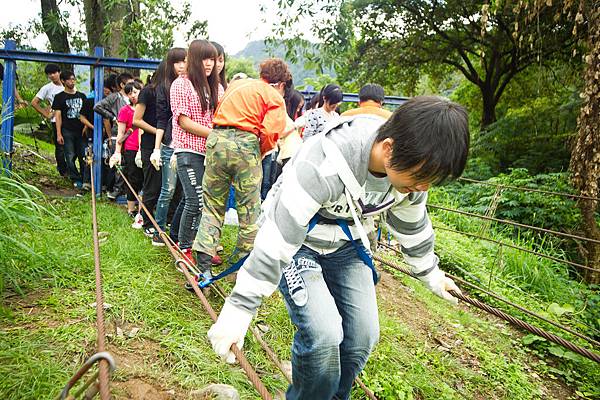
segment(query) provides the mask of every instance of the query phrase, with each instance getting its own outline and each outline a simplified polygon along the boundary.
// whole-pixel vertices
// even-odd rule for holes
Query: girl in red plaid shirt
[[[219,87],[219,79],[216,65],[217,50],[211,43],[205,40],[194,40],[190,45],[187,55],[187,73],[180,76],[172,84],[170,92],[171,107],[173,115],[172,122],[172,132],[174,152],[177,160],[177,175],[181,182],[184,195],[184,206],[181,218],[178,235],[180,248],[188,255],[189,260],[193,261],[191,254],[191,247],[198,228],[202,206],[202,180],[204,172],[205,145],[206,139],[212,128],[212,118],[220,96],[223,94],[223,89]]]

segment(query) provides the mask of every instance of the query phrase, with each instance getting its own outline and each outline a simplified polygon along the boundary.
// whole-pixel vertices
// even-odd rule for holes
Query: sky
[[[191,0],[192,8],[192,14],[190,21],[208,19],[208,31],[210,39],[221,43],[228,54],[234,54],[243,49],[249,41],[263,39],[269,32],[269,25],[261,22],[263,16],[259,8],[262,3],[267,6],[267,17],[273,13],[271,4],[275,1],[260,0]],[[25,24],[31,19],[39,15],[41,8],[39,0],[19,0],[19,7],[5,7],[0,14],[0,27],[5,28],[10,25]],[[47,45],[47,37],[43,34],[31,40],[31,45],[41,50]],[[174,46],[186,46],[184,31],[176,32]],[[70,24],[83,23],[77,15],[76,10],[72,8],[73,12],[70,19]],[[169,0],[177,9],[185,0]]]

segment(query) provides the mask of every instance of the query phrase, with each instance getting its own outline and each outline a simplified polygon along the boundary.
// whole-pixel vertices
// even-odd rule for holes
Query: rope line
[[[144,204],[140,196],[135,191],[127,179],[119,166],[116,169],[138,202],[139,206],[143,209],[154,227],[167,246],[166,246],[175,260],[175,263],[179,270],[184,274],[186,279],[193,289],[195,293],[200,300],[205,310],[209,315],[214,323],[217,319],[217,315],[212,307],[198,286],[194,278],[188,271],[194,270],[193,266],[183,258],[183,255],[179,253],[175,248],[170,245],[169,241],[165,239],[168,235],[159,227],[152,215]],[[248,378],[260,395],[263,400],[272,400],[272,396],[268,391],[257,374],[247,360],[242,351],[238,348],[236,344],[232,344],[231,350],[236,357]]]
[[[597,341],[590,337],[573,330],[570,328],[557,322],[551,320],[507,299],[506,298],[495,293],[463,279],[459,277],[445,272],[446,275],[452,279],[484,293],[519,310],[527,314],[537,318],[587,341],[593,345],[600,348],[600,342]],[[402,254],[398,250],[384,243],[380,242],[378,243],[398,254]]]
[[[158,225],[152,215],[145,206],[141,200],[140,196],[135,192],[120,169],[117,169],[145,212],[151,222],[173,257],[178,268],[184,274],[198,296],[214,322],[217,317],[205,296],[199,288],[194,278],[190,275],[188,271],[194,271],[195,274],[200,272],[186,261],[181,250],[173,241]],[[254,337],[265,352],[270,360],[274,363],[288,382],[292,384],[292,378],[285,369],[275,353],[264,340],[261,334],[255,326],[250,326],[249,329]],[[378,400],[372,391],[367,388],[361,380],[357,377],[355,381],[363,390],[368,398],[372,400]],[[245,372],[248,373],[242,364],[243,353],[233,344],[231,350],[236,356]],[[222,289],[215,282],[211,286],[220,297],[224,300],[226,297]],[[248,376],[259,392],[264,399],[270,398],[268,391],[264,387],[264,395],[259,389],[252,378]],[[257,375],[248,363],[249,368],[260,386],[262,383]]]
[[[101,273],[99,245],[96,204],[96,196],[95,189],[94,174],[91,172],[91,192],[92,214],[93,241],[94,251],[95,276],[96,290],[96,305],[97,327],[98,334],[97,339],[97,346],[98,352],[105,352],[105,332],[104,309],[104,305],[102,287],[102,277]],[[100,398],[103,400],[108,400],[111,398],[109,384],[109,363],[105,360],[101,360],[99,366],[99,379]],[[93,162],[91,149],[88,146],[88,153],[87,155],[88,165],[92,166]]]
[[[477,300],[460,293],[449,291],[451,295],[465,302],[496,316],[512,324],[555,343],[598,363],[600,363],[600,355],[573,343],[561,337],[546,331],[510,315],[502,311]],[[394,263],[388,261],[377,255],[374,255],[373,258],[382,264],[387,266],[393,269],[415,278],[410,271]]]
[[[566,233],[547,229],[529,225],[518,223],[513,221],[500,219],[486,216],[478,214],[441,206],[432,204],[428,204],[427,206],[433,208],[465,215],[482,219],[501,223],[518,227],[525,228],[541,232],[548,233],[573,239],[576,239],[600,244],[600,240],[585,237]]]
[[[490,242],[495,243],[499,245],[519,250],[561,263],[567,264],[573,266],[577,268],[585,269],[595,271],[595,269],[591,267],[585,265],[562,259],[545,254],[541,253],[522,247],[514,245],[494,239],[467,232],[457,230],[437,225],[433,225],[433,228],[461,234],[467,236],[476,238]]]
[[[596,201],[600,201],[600,198],[581,195],[570,194],[568,193],[543,190],[523,187],[508,185],[500,184],[478,180],[467,178],[462,177],[457,180],[484,185],[499,187],[508,189],[512,189],[529,192],[534,192],[538,193],[555,195],[573,198],[577,198]]]

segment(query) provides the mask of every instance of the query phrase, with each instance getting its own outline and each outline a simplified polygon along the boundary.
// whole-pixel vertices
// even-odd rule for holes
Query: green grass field
[[[600,395],[600,369],[592,362],[579,357],[553,355],[550,344],[535,340],[527,347],[523,342],[528,336],[503,322],[463,305],[453,307],[435,296],[414,279],[394,273],[383,272],[383,278],[377,289],[380,309],[381,339],[360,378],[381,399],[540,399],[593,398]],[[95,295],[90,196],[69,198],[44,196],[23,185],[25,194],[11,195],[13,189],[0,190],[4,212],[0,214],[0,377],[0,399],[40,399],[55,397],[70,377],[95,350]],[[122,208],[102,199],[98,205],[99,230],[108,236],[100,247],[105,300],[110,306],[106,311],[108,349],[116,358],[119,367],[111,382],[114,398],[182,399],[193,398],[193,391],[211,383],[233,384],[243,399],[260,398],[239,367],[224,364],[212,353],[206,334],[211,322],[197,298],[183,288],[184,276],[176,271],[167,250],[154,247],[142,233],[130,227],[130,220]],[[439,232],[438,239],[440,257],[445,266],[459,265],[484,279],[497,250],[459,235]],[[268,328],[264,337],[281,359],[289,360],[291,343],[294,332],[279,293],[275,294],[263,304],[255,321]],[[285,391],[288,383],[270,362],[256,341],[249,335],[244,347],[247,356],[270,392]],[[494,279],[492,289],[542,309],[551,300],[527,287],[528,297]],[[60,180],[48,162],[39,159],[28,168],[34,171],[26,180],[30,183],[43,176]],[[565,302],[576,298],[583,289],[560,276],[548,284],[551,291],[571,286]],[[531,279],[506,266],[498,276],[517,285]],[[236,230],[228,226],[223,239],[226,255],[232,251]],[[220,309],[223,300],[213,294],[208,298],[215,309]],[[353,398],[366,398],[360,389],[354,389]],[[232,287],[229,281],[222,285],[227,292]],[[50,149],[41,148],[46,158]],[[17,137],[27,147],[25,138]]]

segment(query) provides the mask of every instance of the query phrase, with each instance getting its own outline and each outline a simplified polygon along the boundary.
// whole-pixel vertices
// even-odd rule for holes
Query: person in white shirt
[[[57,133],[55,121],[54,112],[51,108],[55,95],[65,90],[60,80],[60,67],[56,64],[50,63],[45,66],[45,72],[50,82],[45,85],[40,89],[31,102],[31,106],[45,119],[50,121],[52,129],[52,136],[55,147],[55,157],[58,171],[61,176],[66,176],[67,172],[67,166],[64,153],[64,145],[57,142]],[[47,106],[42,106],[40,102],[46,102]]]

